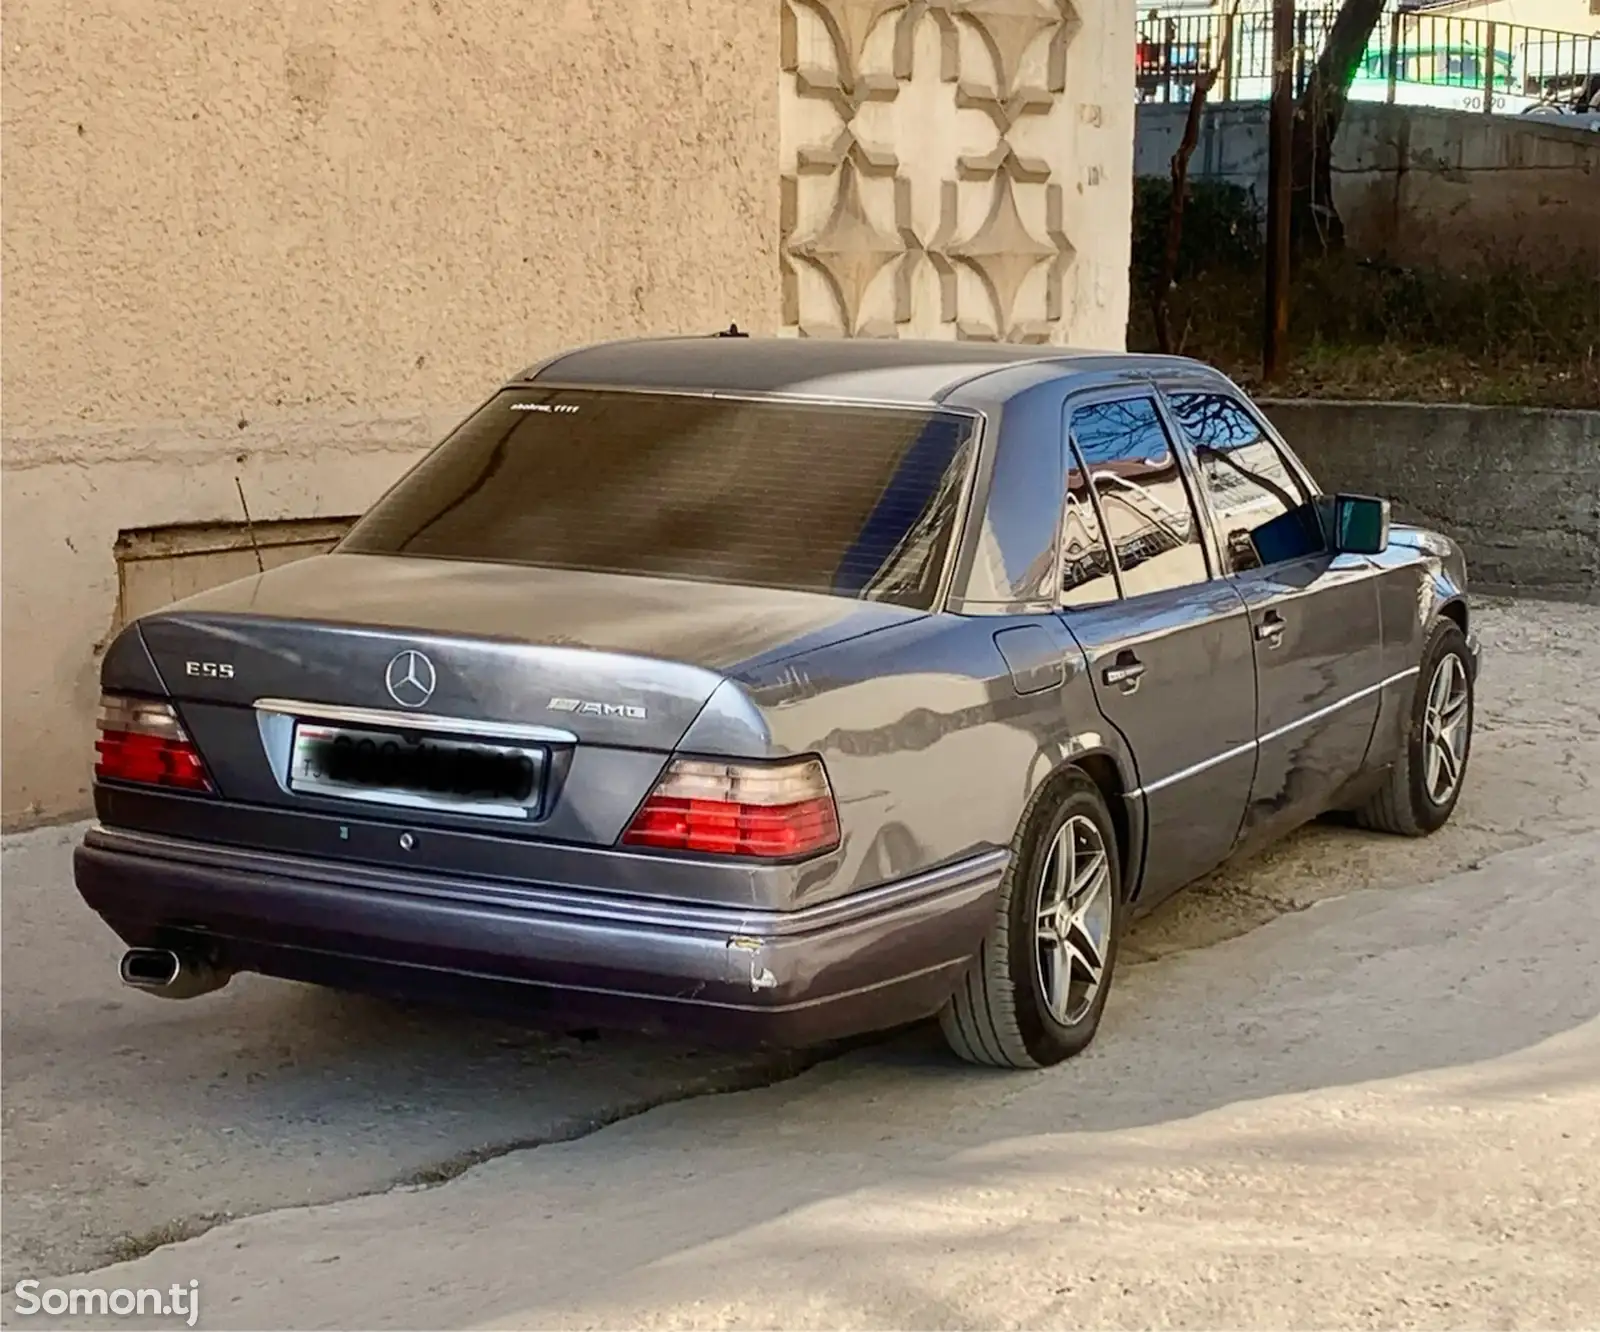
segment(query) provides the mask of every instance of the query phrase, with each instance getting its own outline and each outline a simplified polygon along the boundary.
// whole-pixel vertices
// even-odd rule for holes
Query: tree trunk
[[[1199,76],[1193,89],[1181,141],[1170,162],[1171,193],[1163,261],[1150,294],[1152,314],[1159,352],[1172,355],[1176,350],[1170,323],[1170,294],[1175,284],[1181,253],[1183,217],[1187,194],[1188,165],[1197,145],[1199,131],[1208,97],[1219,75],[1220,67],[1213,67]]]
[[[1293,189],[1292,228],[1296,247],[1338,248],[1343,242],[1343,228],[1333,205],[1331,182],[1331,150],[1346,104],[1348,89],[1385,9],[1385,0],[1343,0],[1296,109],[1293,148]]]

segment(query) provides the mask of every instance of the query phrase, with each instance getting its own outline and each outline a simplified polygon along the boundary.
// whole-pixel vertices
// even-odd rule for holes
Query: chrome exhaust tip
[[[161,990],[172,984],[179,976],[182,966],[180,957],[173,950],[148,948],[132,948],[124,953],[119,966],[120,977],[124,984],[136,988]]]
[[[126,985],[160,997],[176,999],[192,998],[220,989],[231,980],[231,973],[217,969],[204,959],[162,948],[131,948],[125,952],[119,964],[119,978]]]

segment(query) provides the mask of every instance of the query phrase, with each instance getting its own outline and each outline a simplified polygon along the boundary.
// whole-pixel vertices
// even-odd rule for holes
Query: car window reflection
[[[1215,516],[1227,572],[1236,573],[1316,552],[1323,544],[1314,524],[1276,521],[1303,507],[1309,499],[1278,447],[1243,406],[1226,395],[1214,393],[1174,394],[1169,401],[1181,429],[1193,445],[1199,477]]]
[[[1062,602],[1064,606],[1083,607],[1117,600],[1118,591],[1111,553],[1106,543],[1099,516],[1089,491],[1088,477],[1075,465],[1068,473],[1066,502],[1062,533]]]
[[[1072,417],[1072,438],[1088,471],[1125,594],[1130,596],[1204,582],[1209,576],[1195,512],[1180,471],[1177,456],[1158,415],[1153,400],[1141,397],[1096,404],[1077,410]]]

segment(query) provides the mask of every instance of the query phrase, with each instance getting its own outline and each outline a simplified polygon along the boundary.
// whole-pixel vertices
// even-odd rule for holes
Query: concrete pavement
[[[74,827],[8,839],[4,872],[4,1103],[4,1281],[153,1247],[235,1215],[356,1195],[411,1180],[443,1178],[486,1155],[568,1137],[666,1100],[769,1082],[800,1063],[779,1057],[753,1058],[609,1036],[593,1041],[551,1036],[510,1025],[248,976],[201,1000],[177,1003],[131,993],[115,979],[120,943],[79,900],[70,880],[70,846],[82,830]]]
[[[914,1035],[760,1091],[666,1107],[582,1139],[493,1161],[442,1187],[254,1217],[119,1267],[70,1278],[71,1286],[165,1287],[200,1281],[202,1327],[1218,1327],[1582,1327],[1600,1302],[1600,832],[1510,853],[1410,893],[1362,892],[1278,920],[1247,937],[1131,971],[1111,1008],[1102,1040],[1078,1062],[1035,1076],[954,1070]]]

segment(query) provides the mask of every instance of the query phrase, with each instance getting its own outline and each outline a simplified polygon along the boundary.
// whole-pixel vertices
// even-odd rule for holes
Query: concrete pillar
[[[786,331],[803,336],[863,335],[1001,340],[1116,348],[1124,346],[1132,169],[1134,26],[1132,5],[1064,0],[779,0],[783,7],[780,116],[783,321]]]

